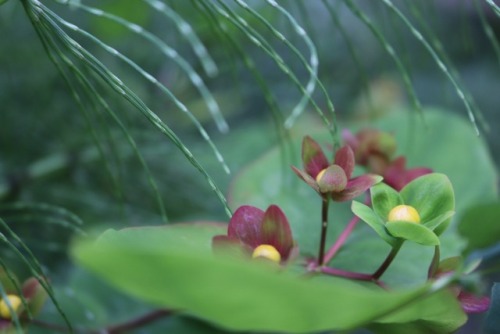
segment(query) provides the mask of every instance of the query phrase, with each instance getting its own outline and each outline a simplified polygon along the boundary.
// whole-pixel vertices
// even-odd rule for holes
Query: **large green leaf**
[[[388,292],[375,286],[361,284],[337,278],[310,279],[261,263],[214,255],[211,250],[211,236],[225,232],[225,226],[210,224],[182,224],[165,227],[133,228],[118,231],[110,230],[104,233],[96,243],[78,243],[73,249],[73,256],[78,262],[115,286],[141,299],[160,306],[182,311],[229,329],[302,333],[334,329],[350,329],[379,320],[386,324],[422,320],[458,328],[465,320],[465,316],[453,294],[441,289],[447,282],[442,280],[422,287]],[[440,321],[444,314],[445,323]]]
[[[495,179],[496,175],[494,166],[482,138],[478,138],[467,121],[451,113],[428,108],[424,113],[425,123],[413,114],[404,111],[400,111],[366,125],[393,133],[398,143],[398,155],[405,154],[408,168],[424,166],[432,168],[436,172],[444,174],[449,178],[455,192],[455,210],[458,216],[470,206],[496,196]],[[233,208],[246,204],[264,208],[271,204],[278,204],[287,216],[302,253],[315,256],[318,249],[321,220],[321,201],[314,191],[296,177],[292,172],[282,174],[279,148],[275,148],[242,171],[232,183],[229,199]],[[369,273],[373,272],[385,258],[390,249],[366,224],[358,224],[348,241],[330,264],[338,268]],[[406,243],[384,277],[386,283],[400,285],[413,285],[426,281],[426,272],[433,255],[431,248]],[[353,216],[348,203],[333,203],[330,207],[330,224],[327,236],[327,245],[331,245],[347,223]],[[441,256],[446,257],[456,256],[461,253],[464,243],[462,238],[456,233],[454,228],[449,228],[441,237]],[[325,148],[332,142],[327,133],[312,126],[308,132]],[[296,137],[293,142],[296,152],[300,152],[301,137]],[[302,163],[297,159],[290,163],[299,167]],[[354,132],[361,127],[357,124]]]

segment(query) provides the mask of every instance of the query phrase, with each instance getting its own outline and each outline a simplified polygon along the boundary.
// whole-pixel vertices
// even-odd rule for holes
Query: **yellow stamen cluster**
[[[277,249],[271,245],[263,244],[255,248],[252,255],[252,258],[265,258],[278,263],[281,261],[281,256]]]
[[[7,298],[11,307],[11,309],[10,309],[7,304],[7,303],[4,299],[0,301],[0,318],[9,319],[11,319],[12,315],[11,310],[12,309],[14,312],[18,312],[17,311],[22,304],[22,301],[20,297],[16,295],[9,294],[8,293]]]
[[[389,222],[398,221],[402,221],[414,223],[420,223],[420,217],[417,211],[414,207],[407,205],[399,205],[395,207],[389,212],[388,219]]]

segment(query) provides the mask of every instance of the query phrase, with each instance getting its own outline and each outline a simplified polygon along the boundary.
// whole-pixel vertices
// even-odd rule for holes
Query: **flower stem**
[[[373,275],[366,274],[355,272],[347,271],[330,267],[322,266],[319,270],[323,273],[329,275],[346,278],[347,279],[357,280],[361,281],[372,282],[384,289],[388,290],[387,286],[381,281],[377,279],[374,279]]]
[[[435,245],[434,255],[431,261],[431,263],[428,270],[428,278],[433,278],[436,273],[438,269],[440,260],[440,247],[438,244],[436,247]]]
[[[320,243],[318,259],[318,263],[320,266],[324,264],[325,245],[326,243],[326,236],[328,224],[328,214],[329,200],[329,196],[327,195],[323,195],[322,198],[322,219],[321,232]]]
[[[388,255],[384,261],[380,266],[374,273],[371,277],[375,280],[378,280],[385,272],[388,268],[398,253],[403,243],[401,242],[400,242],[393,246],[393,247]]]

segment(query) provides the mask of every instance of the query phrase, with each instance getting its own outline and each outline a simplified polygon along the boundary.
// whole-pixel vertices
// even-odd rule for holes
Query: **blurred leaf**
[[[341,279],[304,279],[258,262],[250,262],[227,257],[213,256],[211,249],[211,236],[225,232],[225,226],[214,224],[179,224],[166,227],[132,228],[119,231],[110,230],[103,234],[95,244],[80,243],[72,250],[76,260],[115,286],[141,299],[167,308],[185,310],[188,314],[208,320],[226,328],[237,330],[282,331],[297,333],[336,329],[354,328],[379,319],[386,323],[415,321],[419,319],[455,329],[465,322],[465,317],[454,295],[447,291],[432,293],[438,286],[442,287],[444,282],[436,282],[435,286],[428,285],[413,289],[387,292],[383,290]]]
[[[473,250],[486,248],[498,243],[500,239],[500,226],[499,222],[500,212],[500,202],[495,202],[491,203],[481,204],[471,208],[463,215],[458,224],[458,231],[467,241],[467,246],[465,252],[469,253]]]

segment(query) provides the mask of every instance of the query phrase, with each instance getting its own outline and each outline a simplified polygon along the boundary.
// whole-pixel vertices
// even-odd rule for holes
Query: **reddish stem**
[[[346,271],[339,269],[328,267],[322,266],[324,267],[320,267],[320,271],[325,274],[341,277],[348,279],[358,280],[363,281],[372,282],[376,284],[382,288],[386,290],[388,290],[387,286],[383,282],[379,280],[374,278],[373,275],[366,274],[354,272]]]
[[[354,216],[343,231],[334,244],[329,250],[326,255],[324,261],[324,263],[329,263],[331,259],[335,256],[338,251],[343,245],[346,241],[352,231],[359,221],[359,217],[355,216]]]
[[[109,327],[104,331],[108,334],[113,334],[124,333],[151,323],[161,318],[172,315],[172,311],[160,309],[131,320],[127,322],[122,323]]]
[[[143,315],[125,322],[118,324],[110,326],[104,329],[100,329],[96,330],[92,329],[77,329],[76,332],[78,333],[93,334],[105,333],[110,334],[115,334],[124,333],[144,326],[164,317],[170,316],[173,311],[160,309],[161,310],[154,310],[149,313]],[[41,328],[49,329],[53,332],[66,333],[70,333],[69,327],[56,324],[47,323],[37,319],[31,320],[31,324]]]
[[[330,275],[342,277],[350,279],[366,281],[372,281],[373,279],[372,275],[354,272],[347,271],[339,269],[323,266],[321,267],[320,268],[321,272]]]
[[[359,221],[359,217],[354,216],[347,225],[333,245],[328,251],[323,262],[328,264],[331,260],[345,243],[347,239]],[[364,204],[368,205],[370,201],[370,193],[366,191],[366,195],[365,199]]]

